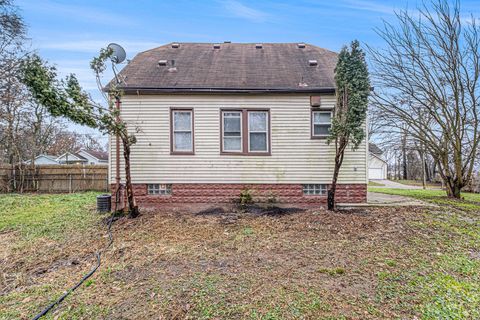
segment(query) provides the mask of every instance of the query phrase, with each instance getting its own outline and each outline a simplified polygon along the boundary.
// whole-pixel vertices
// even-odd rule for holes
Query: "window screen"
[[[249,151],[254,152],[268,152],[268,113],[265,111],[249,111],[248,114],[249,143]]]
[[[312,113],[313,119],[312,123],[313,127],[313,136],[328,136],[331,126],[331,119],[332,113],[329,111],[315,111]]]
[[[193,125],[192,120],[192,110],[182,110],[184,111],[177,110],[173,110],[173,151],[185,152],[189,152],[193,151],[193,136],[192,129]]]
[[[228,152],[235,151],[242,152],[242,121],[241,117],[242,113],[239,111],[235,111],[233,112],[223,112],[223,150]]]

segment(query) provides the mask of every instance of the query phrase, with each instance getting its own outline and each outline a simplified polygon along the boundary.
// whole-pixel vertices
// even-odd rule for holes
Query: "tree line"
[[[68,151],[73,152],[83,147],[88,149],[105,150],[106,146],[101,144],[93,134],[82,134],[68,129],[68,122],[51,116],[46,107],[36,101],[28,88],[22,81],[22,65],[31,53],[28,47],[27,28],[22,17],[18,14],[18,8],[9,0],[0,0],[0,147],[0,163],[15,165],[19,165],[28,160],[33,160],[37,155],[42,154],[60,155]]]
[[[449,197],[460,198],[462,189],[468,185],[479,168],[478,163],[480,136],[479,100],[480,96],[479,78],[480,74],[480,28],[475,16],[462,13],[459,0],[452,4],[448,1],[440,0],[424,4],[414,13],[404,10],[397,12],[395,23],[385,22],[383,27],[375,30],[385,44],[381,49],[369,48],[372,71],[372,79],[375,84],[375,90],[372,99],[371,110],[380,138],[384,144],[389,145],[392,153],[401,156],[399,175],[403,178],[409,178],[408,157],[415,157],[419,162],[418,166],[433,178],[441,179]]]

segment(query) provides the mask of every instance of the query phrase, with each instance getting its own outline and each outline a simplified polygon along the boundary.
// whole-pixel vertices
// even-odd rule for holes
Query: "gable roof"
[[[179,43],[177,47],[171,43],[137,54],[120,73],[119,77],[123,82],[119,87],[127,93],[196,92],[221,93],[262,92],[293,92],[334,93],[335,84],[334,79],[334,70],[337,60],[337,53],[307,43],[303,48],[296,43],[263,43],[259,49],[254,43],[221,43],[219,49],[214,49],[213,43]],[[310,60],[316,60],[316,65],[311,65]],[[160,66],[160,60],[165,64]]]
[[[373,143],[369,143],[368,146],[369,152],[375,155],[380,156],[384,153],[383,152],[377,145]]]
[[[108,153],[106,152],[101,151],[97,150],[85,149],[81,148],[76,154],[77,154],[81,151],[82,151],[99,160],[103,160],[107,161],[108,159]]]
[[[34,158],[34,162],[39,159],[42,158],[46,158],[44,159],[49,160],[55,163],[58,163],[57,158],[58,157],[54,155],[44,154],[39,154]],[[29,164],[31,163],[31,159],[27,160],[23,163]]]
[[[65,153],[57,157],[56,161],[60,162],[65,161],[76,161],[83,162],[87,161],[87,159],[77,153],[67,152],[65,152]],[[66,160],[63,160],[64,159]]]
[[[37,159],[41,157],[44,157],[54,161],[56,161],[57,156],[55,155],[45,154],[41,154],[35,157],[35,159]]]

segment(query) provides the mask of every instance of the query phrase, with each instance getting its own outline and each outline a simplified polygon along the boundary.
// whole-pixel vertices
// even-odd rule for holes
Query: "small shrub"
[[[252,190],[248,189],[243,189],[240,194],[240,199],[239,201],[240,205],[245,206],[243,205],[253,204],[253,201]]]
[[[391,267],[395,267],[396,265],[396,261],[390,259],[386,259],[385,262],[387,266]]]
[[[269,193],[268,191],[267,198],[267,202],[269,206],[274,206],[278,201],[276,196],[275,193],[274,193],[270,191]]]
[[[248,226],[249,227],[245,227],[243,230],[243,235],[248,236],[252,235],[254,232],[252,228]]]
[[[318,272],[327,274],[331,276],[340,275],[344,274],[345,273],[345,269],[340,267],[335,267],[337,268],[320,268],[318,271]]]

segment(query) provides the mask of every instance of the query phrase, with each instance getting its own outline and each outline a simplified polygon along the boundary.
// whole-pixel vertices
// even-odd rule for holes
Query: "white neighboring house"
[[[387,163],[382,157],[383,151],[379,147],[372,143],[369,143],[369,155],[368,159],[369,163],[368,170],[368,176],[369,180],[382,180],[387,179],[387,170],[388,168]]]
[[[76,164],[93,165],[108,164],[108,153],[94,150],[90,150],[83,148],[78,151],[74,153],[67,152],[60,156],[56,159],[59,164]]]
[[[81,148],[76,154],[76,155],[84,158],[88,161],[87,162],[86,164],[93,165],[99,165],[103,164],[108,165],[108,153],[102,151],[92,150]]]
[[[108,165],[108,153],[100,151],[85,149],[83,148],[78,151],[74,153],[70,152],[66,152],[60,156],[56,156],[48,155],[43,154],[36,157],[34,161],[36,165],[55,165],[72,164],[95,165]],[[30,164],[30,159],[24,163]]]
[[[57,156],[53,155],[42,154],[35,157],[34,161],[35,165],[53,165],[58,164],[57,160]],[[31,160],[27,160],[26,162],[25,160],[25,164],[30,164],[31,162]]]

